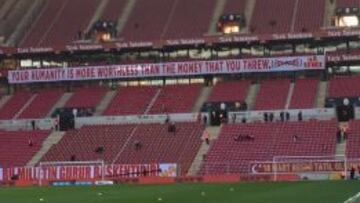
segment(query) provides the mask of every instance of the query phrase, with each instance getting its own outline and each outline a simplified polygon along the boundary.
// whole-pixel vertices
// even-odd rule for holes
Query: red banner
[[[145,172],[147,176],[157,176],[164,175],[160,170],[160,164],[115,164],[113,165],[105,165],[104,168],[100,165],[88,165],[66,166],[27,167],[20,167],[0,169],[0,181],[9,181],[16,175],[18,178],[18,180],[25,181],[36,181],[40,179],[47,181],[74,180],[80,180],[101,179],[103,173],[106,178],[133,177],[143,176]]]
[[[295,173],[318,172],[343,172],[345,169],[345,162],[342,160],[326,160],[322,161],[317,161],[285,162],[278,163],[268,162],[257,162],[251,164],[251,172],[255,174],[262,174],[283,173]],[[347,163],[347,167],[348,171],[351,167],[357,168],[360,167],[360,161],[351,161]]]

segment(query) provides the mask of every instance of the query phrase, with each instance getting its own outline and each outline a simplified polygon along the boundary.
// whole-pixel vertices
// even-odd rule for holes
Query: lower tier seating
[[[199,173],[204,174],[242,173],[250,173],[250,163],[256,161],[272,161],[274,156],[332,156],[335,154],[337,126],[335,121],[309,121],[305,122],[273,123],[230,124],[222,126],[220,137],[212,143],[210,150],[206,156]],[[252,139],[240,140],[234,140],[239,136],[248,136]]]
[[[164,124],[116,125],[102,125],[84,126],[78,130],[68,131],[59,143],[52,147],[46,155],[42,159],[42,161],[68,161],[73,160],[80,161],[103,160],[107,163],[139,164],[144,163],[178,163],[182,174],[186,173],[199,149],[201,142],[200,138],[204,129],[199,123],[176,123],[176,133],[168,132],[168,125]]]
[[[32,131],[4,131],[0,130],[0,168],[12,167],[17,166],[25,166],[40,148],[43,142],[49,134],[49,131],[42,131],[38,130]]]

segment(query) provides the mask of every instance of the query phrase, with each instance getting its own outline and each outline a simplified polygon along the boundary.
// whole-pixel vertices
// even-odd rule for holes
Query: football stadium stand
[[[279,109],[284,109],[289,90],[290,82],[289,80],[284,79],[282,80],[265,80],[261,81],[260,85],[260,89],[257,95],[255,103],[255,109],[258,110]]]
[[[12,96],[5,104],[0,110],[0,119],[12,119],[25,105],[33,96],[29,91],[19,91],[12,95]]]
[[[35,130],[37,131],[6,131],[0,130],[0,166],[4,168],[8,167],[21,166],[25,166],[32,157],[40,148],[43,142],[49,134],[49,131]]]
[[[220,137],[212,144],[199,173],[204,174],[241,173],[250,173],[250,163],[256,161],[272,161],[274,156],[331,156],[335,154],[336,141],[335,136],[337,131],[336,122],[332,121],[310,121],[306,122],[274,123],[229,124],[224,125],[221,130]],[[245,136],[247,135],[252,136],[254,140],[234,140],[239,136]]]
[[[250,166],[255,162],[268,163],[278,156],[335,157],[360,158],[360,91],[359,60],[360,56],[359,27],[340,28],[338,24],[347,22],[341,15],[350,16],[351,20],[359,21],[360,0],[89,0],[38,0],[35,7],[30,1],[10,0],[0,0],[0,178],[5,167],[23,167],[29,164],[39,166],[40,162],[58,162],[103,160],[107,164],[177,164],[177,175],[222,175],[226,174],[255,175]],[[339,142],[337,134],[350,118],[346,142]],[[214,30],[221,27],[237,30],[228,35]],[[350,107],[335,108],[345,100],[349,97]],[[79,110],[85,114],[72,115]],[[111,20],[111,31],[106,25]],[[345,124],[336,120],[346,120]]]
[[[360,94],[360,77],[358,76],[343,76],[339,77],[334,77],[330,79],[329,84],[328,92],[328,96],[333,97],[344,97],[359,96]]]
[[[36,97],[32,101],[27,107],[18,117],[20,119],[27,119],[42,118],[46,117],[46,116],[55,104],[60,98],[64,92],[63,90],[54,88],[50,88],[52,89],[40,90],[39,92],[35,93]]]
[[[294,90],[291,98],[290,109],[300,109],[313,108],[314,106],[316,95],[317,93],[318,79],[309,78],[307,79],[300,79],[295,82]]]
[[[67,102],[64,107],[80,107],[89,108],[93,107],[94,108],[98,105],[105,94],[106,93],[106,89],[107,88],[95,86],[97,87],[86,87],[76,88],[73,95]]]
[[[214,87],[210,96],[208,100],[208,102],[240,102],[245,101],[250,84],[250,81],[246,80],[242,80],[244,81],[228,81],[217,83]]]
[[[151,163],[179,163],[183,174],[185,175],[200,146],[203,127],[197,123],[176,123],[176,133],[168,132],[168,125],[162,124],[106,125],[102,125],[84,126],[77,130],[67,132],[61,141],[48,152],[42,159],[42,161],[68,161],[73,160],[80,161],[103,160],[107,163],[113,163],[136,164],[142,163],[146,164]],[[139,142],[139,146],[135,145]]]
[[[139,87],[128,87],[120,88],[111,102],[108,107],[103,114],[106,115],[124,115],[143,114],[147,108],[157,91],[157,87],[144,86]]]

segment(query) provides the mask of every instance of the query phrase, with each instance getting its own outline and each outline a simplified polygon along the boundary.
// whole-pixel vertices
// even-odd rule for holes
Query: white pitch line
[[[352,203],[358,199],[359,197],[360,199],[360,192],[355,195],[351,197],[344,202],[342,203]]]

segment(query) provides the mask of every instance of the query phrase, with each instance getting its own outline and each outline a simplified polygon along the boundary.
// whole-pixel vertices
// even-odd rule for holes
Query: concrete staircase
[[[323,108],[325,105],[325,101],[327,93],[328,83],[327,81],[320,81],[318,85],[317,94],[315,102],[315,107],[318,108]]]
[[[42,10],[46,5],[48,1],[44,0],[33,0],[33,2],[30,7],[22,18],[21,20],[14,31],[9,37],[5,44],[8,46],[14,46],[18,44],[25,35],[33,23],[37,18],[41,12]]]
[[[1,96],[0,103],[0,109],[11,99],[12,95],[6,95],[2,97]]]
[[[213,35],[217,33],[216,26],[218,21],[220,17],[223,13],[225,6],[227,2],[227,0],[217,0],[216,3],[212,17],[209,27],[208,32],[209,35]]]
[[[17,119],[22,113],[32,102],[37,96],[39,94],[33,94],[29,100],[25,104],[14,116],[13,119]]]
[[[121,33],[127,21],[127,20],[132,12],[134,7],[136,4],[137,0],[128,0],[128,2],[123,10],[122,14],[120,15],[118,19],[116,28],[117,28],[118,33]]]
[[[99,105],[97,106],[94,114],[96,115],[94,116],[98,116],[102,115],[102,114],[109,105],[112,100],[115,96],[116,95],[116,91],[114,90],[112,91],[108,91],[104,97],[101,101]]]
[[[91,28],[94,23],[99,20],[103,13],[109,1],[110,0],[102,0],[99,5],[98,5],[96,10],[89,23],[86,29],[86,32],[88,32]]]
[[[0,19],[4,18],[4,17],[8,11],[11,9],[12,5],[17,1],[15,0],[8,0],[1,6],[0,13]]]
[[[244,8],[244,13],[246,21],[246,25],[245,29],[242,30],[242,33],[248,33],[249,31],[249,27],[253,14],[254,9],[256,4],[256,0],[247,0],[245,10]]]
[[[285,107],[285,109],[289,109],[289,108],[291,101],[291,100],[294,90],[295,83],[290,83],[289,91],[287,97]]]
[[[335,13],[337,2],[336,0],[331,0],[333,1],[325,1],[325,7],[324,18],[323,22],[324,22],[323,26],[326,27],[330,27],[331,25],[331,19],[333,15],[334,17]]]
[[[254,107],[257,94],[260,87],[260,84],[252,84],[249,89],[247,95],[245,99],[245,103],[246,102],[248,106],[248,110],[254,109],[252,108]]]
[[[336,146],[336,150],[335,155],[339,156],[335,158],[339,159],[343,159],[344,156],[345,158],[346,143],[346,141],[345,141],[341,143],[338,143]]]
[[[51,115],[57,108],[61,108],[65,106],[66,102],[72,97],[73,93],[69,92],[65,92],[67,93],[64,93],[60,99],[59,99],[48,113],[46,117],[51,117]]]
[[[26,166],[28,167],[32,167],[36,165],[41,159],[50,149],[54,144],[56,144],[64,137],[65,133],[66,132],[54,131],[44,140],[40,149],[32,158],[27,164]]]
[[[213,140],[217,139],[220,133],[220,129],[222,129],[218,126],[210,126],[205,129],[209,134],[210,145],[207,145],[204,141],[201,145],[199,150],[190,167],[187,175],[190,176],[195,176],[200,169],[202,161],[203,161],[203,156],[206,155],[210,148],[211,144]]]
[[[196,113],[196,112],[200,112],[201,109],[203,105],[208,99],[212,91],[213,86],[206,86],[208,87],[203,87],[201,91],[200,95],[199,95],[197,100],[192,108],[191,112]]]
[[[299,0],[295,0],[295,3],[293,12],[292,19],[291,23],[290,32],[294,32],[295,25],[296,19],[296,18],[298,11]]]
[[[154,96],[147,107],[144,113],[145,115],[148,114],[151,109],[159,96],[162,90],[162,89],[159,88]]]

